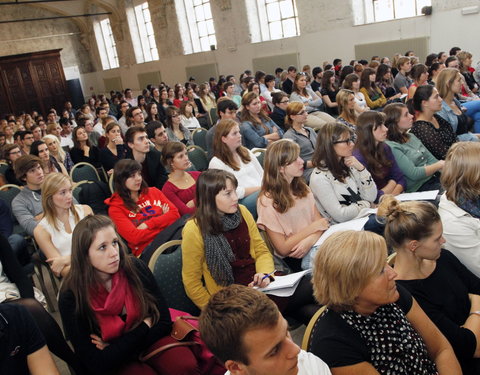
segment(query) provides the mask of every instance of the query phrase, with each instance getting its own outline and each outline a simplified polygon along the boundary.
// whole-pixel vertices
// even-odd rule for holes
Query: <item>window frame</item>
[[[431,0],[386,0],[391,2],[391,7],[392,17],[379,19],[375,3],[379,3],[383,0],[352,0],[352,8],[354,15],[354,26],[358,26],[363,25],[391,21],[423,16],[421,9],[425,6],[431,6]],[[411,14],[404,16],[397,16],[399,6],[398,3],[406,1],[413,2],[413,6],[415,10],[415,14]],[[360,7],[362,11],[358,11]]]
[[[98,18],[94,24],[94,30],[98,49],[103,69],[103,70],[107,70],[119,68],[119,61],[115,38],[114,36],[109,17]]]
[[[137,63],[142,63],[154,61],[159,61],[159,54],[155,37],[155,30],[154,30],[150,11],[148,1],[144,1],[135,1],[132,8],[133,12],[134,25],[137,27],[135,31],[138,35],[138,42],[139,46],[137,48],[136,55]],[[147,33],[149,29],[148,24],[152,32],[151,34]],[[147,11],[149,20],[145,16]]]
[[[259,17],[259,22],[261,37],[260,42],[271,41],[300,36],[300,27],[297,7],[296,6],[296,0],[256,0],[258,19]],[[272,4],[277,4],[279,11],[281,17],[277,20],[272,20],[268,17],[272,14],[266,10]],[[293,13],[293,15],[286,17],[282,17],[281,4],[284,2],[290,2]],[[295,35],[290,35],[285,32],[284,22],[293,19],[295,27]],[[272,37],[272,31],[271,24],[276,23],[276,21],[280,23],[282,34],[280,37]]]

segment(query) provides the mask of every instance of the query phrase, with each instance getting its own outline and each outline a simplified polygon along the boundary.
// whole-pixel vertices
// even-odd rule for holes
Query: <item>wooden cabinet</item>
[[[36,110],[41,114],[46,115],[49,108],[54,107],[58,113],[63,107],[65,101],[69,100],[66,82],[60,56],[60,49],[44,51],[11,56],[0,57],[0,114],[11,113],[19,114],[23,111],[29,112]]]

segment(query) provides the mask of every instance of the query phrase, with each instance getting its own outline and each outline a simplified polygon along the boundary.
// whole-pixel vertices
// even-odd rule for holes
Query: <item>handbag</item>
[[[183,341],[193,332],[197,332],[198,330],[195,326],[188,322],[187,319],[192,320],[198,320],[198,317],[188,316],[177,316],[172,325],[172,330],[170,336],[178,342],[163,345],[139,357],[140,362],[145,362],[153,357],[158,354],[169,349],[180,346],[189,346],[200,345],[199,343],[192,340],[190,341]]]

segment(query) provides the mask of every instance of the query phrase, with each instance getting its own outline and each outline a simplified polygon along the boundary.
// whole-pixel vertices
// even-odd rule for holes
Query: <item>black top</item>
[[[15,284],[19,290],[21,298],[34,298],[34,293],[32,284],[25,274],[14,253],[6,237],[0,234],[0,262],[3,268],[3,271],[9,280],[11,282]]]
[[[144,289],[154,296],[160,315],[160,321],[150,328],[143,322],[135,328],[122,336],[111,341],[104,350],[99,350],[91,342],[90,334],[94,333],[90,329],[86,320],[75,312],[76,307],[74,295],[70,290],[62,291],[59,298],[59,308],[67,337],[69,337],[80,360],[87,368],[91,374],[103,374],[119,368],[132,361],[137,360],[140,354],[160,338],[170,334],[172,324],[169,310],[152,274],[144,262],[132,256]]]
[[[320,92],[321,87],[321,83],[317,82],[316,80],[312,80],[311,83],[311,89],[315,92]]]
[[[293,82],[291,79],[287,78],[283,81],[282,86],[282,91],[283,91],[289,95],[292,93],[293,89]]]
[[[24,307],[18,304],[2,303],[0,306],[0,374],[30,375],[27,364],[27,356],[43,348],[46,344],[45,340],[32,317]]]
[[[120,145],[116,145],[117,155],[115,155],[106,147],[101,148],[99,152],[99,159],[101,164],[106,172],[114,168],[115,164],[120,160],[124,159],[126,156],[126,147],[122,144],[118,144]]]
[[[439,129],[435,128],[431,122],[423,121],[415,121],[411,129],[411,133],[415,135],[431,153],[436,158],[439,160],[444,160],[451,145],[457,141],[457,138],[449,122],[448,122],[437,114],[434,115],[439,125]]]
[[[4,173],[5,178],[8,184],[14,184],[19,186],[23,186],[25,184],[16,178],[15,173],[11,164],[6,169]]]
[[[70,155],[74,164],[76,164],[82,162],[86,162],[91,164],[96,168],[100,167],[101,165],[100,161],[99,150],[98,148],[94,146],[90,146],[89,156],[87,158],[84,154],[83,150],[76,148],[75,147],[70,150]]]
[[[330,368],[337,367],[354,365],[364,362],[372,363],[372,359],[376,354],[370,352],[366,340],[361,337],[360,333],[349,325],[346,320],[342,318],[339,312],[328,309],[324,315],[318,321],[312,335],[311,352],[324,360]],[[411,294],[400,285],[396,284],[400,296],[396,304],[405,315],[410,311],[413,301]],[[385,306],[380,306],[377,310],[371,317],[372,329],[375,329],[376,320],[374,314]],[[404,349],[400,343],[398,353],[401,356]],[[401,321],[399,325],[399,330],[404,331],[400,327]],[[398,372],[390,372],[393,374]],[[390,306],[395,304],[385,305]]]
[[[283,110],[276,106],[275,106],[271,114],[270,113],[270,117],[284,132],[286,131],[285,124],[286,111]]]
[[[320,92],[322,96],[327,95],[332,103],[336,103],[336,96],[339,90],[335,90],[333,91],[328,88],[322,88]],[[325,104],[325,109],[327,113],[333,116],[338,116],[338,111],[337,107],[329,107],[329,106]]]
[[[480,294],[480,279],[470,271],[448,250],[442,250],[440,257],[437,261],[435,270],[425,279],[410,280],[398,280],[398,283],[408,289],[428,316],[437,326],[449,341],[463,366],[466,359],[472,359],[477,345],[474,333],[468,329],[462,327],[469,316],[471,305],[468,294]]]

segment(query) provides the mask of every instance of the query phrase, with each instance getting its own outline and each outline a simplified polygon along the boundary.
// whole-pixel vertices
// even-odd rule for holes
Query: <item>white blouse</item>
[[[66,232],[65,227],[63,223],[57,219],[57,225],[60,230],[56,230],[53,226],[51,226],[48,222],[45,217],[38,223],[51,235],[51,240],[53,244],[59,252],[61,256],[71,255],[72,233],[68,233]],[[85,214],[82,205],[75,205],[78,215],[80,220],[84,218]],[[75,221],[74,216],[71,211],[69,214],[69,222],[72,232],[75,226]]]
[[[219,169],[227,171],[233,174],[236,178],[238,182],[238,186],[236,190],[239,199],[243,199],[245,196],[245,189],[250,187],[254,187],[261,186],[263,175],[263,169],[256,157],[249,149],[251,160],[247,165],[241,162],[240,166],[240,170],[236,171],[232,168],[216,157],[212,158],[209,164],[209,169]]]

